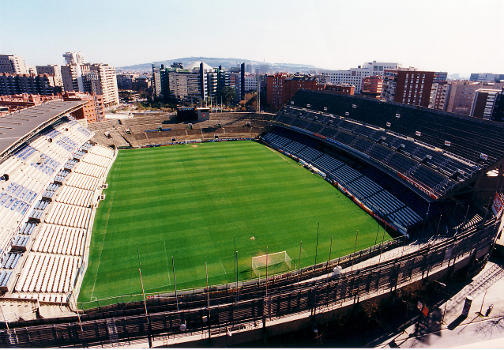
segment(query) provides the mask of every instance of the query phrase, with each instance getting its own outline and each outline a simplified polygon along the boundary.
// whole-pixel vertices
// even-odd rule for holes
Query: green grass
[[[175,260],[177,290],[205,286],[205,262],[207,262],[210,285],[236,281],[235,248],[238,252],[239,279],[244,281],[255,277],[251,270],[251,257],[266,253],[286,250],[292,260],[292,266],[298,266],[299,247],[302,240],[301,266],[308,266],[315,262],[317,223],[320,224],[317,262],[328,260],[331,236],[333,237],[332,258],[353,252],[358,231],[357,249],[362,249],[374,244],[378,230],[381,239],[383,230],[375,220],[322,178],[309,172],[294,161],[256,142],[241,141],[131,150],[121,150],[109,174],[105,200],[101,203],[95,218],[88,266],[79,297],[80,304],[84,307],[98,306],[89,301],[127,295],[135,295],[128,298],[118,298],[101,301],[99,305],[141,299],[137,249],[140,255],[143,281],[146,293],[174,291],[171,257]]]

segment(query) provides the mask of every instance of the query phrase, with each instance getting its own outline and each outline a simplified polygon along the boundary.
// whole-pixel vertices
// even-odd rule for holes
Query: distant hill
[[[117,68],[118,71],[133,71],[142,72],[151,71],[153,63],[157,66],[164,64],[165,66],[169,66],[174,62],[181,62],[185,68],[196,62],[204,61],[207,64],[213,67],[218,67],[220,64],[224,69],[229,70],[230,68],[239,66],[244,61],[248,70],[253,72],[258,68],[262,73],[269,72],[276,72],[280,71],[285,72],[294,73],[298,72],[303,73],[307,73],[319,71],[317,67],[310,65],[286,63],[274,63],[257,61],[245,59],[235,58],[197,57],[186,57],[182,58],[178,58],[161,61],[152,62],[120,67]]]

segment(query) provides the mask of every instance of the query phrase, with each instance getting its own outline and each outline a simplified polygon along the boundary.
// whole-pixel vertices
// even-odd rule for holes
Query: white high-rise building
[[[105,108],[115,106],[119,104],[119,98],[115,68],[106,64],[88,64],[83,66],[85,73],[85,81],[90,83],[90,86],[85,86],[91,93],[103,96],[103,103]]]
[[[63,55],[64,58],[67,65],[75,64],[77,65],[81,65],[85,63],[85,60],[83,55],[79,52],[65,52]]]
[[[354,85],[356,94],[360,94],[362,87],[362,82],[365,77],[374,76],[384,76],[384,71],[390,69],[398,69],[398,63],[373,61],[371,62],[367,62],[360,66],[346,70],[340,70],[322,73],[322,76],[325,83],[336,84],[342,84],[342,83]]]
[[[29,74],[28,69],[23,58],[19,56],[11,55],[0,55],[0,73],[21,74]]]

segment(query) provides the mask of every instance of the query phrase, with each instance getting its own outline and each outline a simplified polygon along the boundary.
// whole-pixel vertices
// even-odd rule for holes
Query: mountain
[[[234,67],[238,67],[243,61],[246,65],[246,70],[250,72],[255,72],[257,68],[261,73],[276,72],[280,71],[285,72],[294,73],[298,72],[303,73],[308,73],[320,70],[317,67],[310,65],[287,63],[274,63],[257,61],[245,59],[235,58],[197,57],[186,57],[182,58],[179,58],[153,62],[120,67],[117,68],[118,71],[143,72],[151,71],[153,63],[157,66],[164,64],[165,66],[169,66],[174,62],[181,62],[185,68],[196,62],[200,62],[202,61],[213,67],[217,67],[220,65],[227,70]]]

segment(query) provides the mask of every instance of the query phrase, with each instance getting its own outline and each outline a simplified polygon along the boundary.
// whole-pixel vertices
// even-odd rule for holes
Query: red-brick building
[[[18,110],[34,106],[53,100],[61,100],[61,95],[45,95],[23,94],[17,94],[15,95],[6,95],[0,96],[0,106],[7,107],[8,113]]]
[[[396,69],[398,70],[386,70],[384,75],[383,90],[383,96],[385,100],[406,104],[421,106],[426,108],[429,106],[431,90],[435,75],[435,72],[429,71],[423,71]]]
[[[362,89],[361,94],[377,98],[382,94],[383,88],[383,78],[380,76],[371,76],[363,78],[362,85]]]
[[[324,86],[324,90],[332,92],[336,94],[343,95],[349,95],[353,96],[355,93],[355,86],[350,84],[342,83],[340,84],[327,84]]]
[[[269,106],[275,109],[279,109],[292,98],[297,91],[301,89],[315,90],[317,91],[324,90],[324,85],[318,83],[315,77],[302,75],[290,75],[286,73],[276,73],[276,74],[266,76],[266,101]]]
[[[74,92],[68,92],[63,95],[63,101],[77,101],[84,100],[88,102],[82,106],[83,107],[70,114],[78,120],[83,119],[90,123],[103,120],[105,116],[104,108],[103,95],[91,95],[82,93]]]

